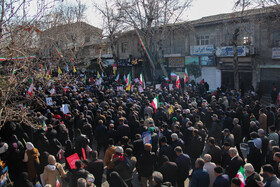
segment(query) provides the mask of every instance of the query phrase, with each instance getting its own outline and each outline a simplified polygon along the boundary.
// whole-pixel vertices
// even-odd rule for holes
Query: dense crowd
[[[270,107],[263,107],[259,101],[259,97],[252,89],[242,94],[237,91],[224,88],[219,89],[214,92],[208,92],[209,86],[205,81],[200,84],[192,83],[179,89],[175,88],[170,90],[168,83],[162,79],[160,89],[155,89],[153,85],[148,85],[141,93],[138,89],[139,83],[133,83],[134,87],[129,91],[117,89],[124,84],[121,80],[116,84],[114,77],[103,77],[101,84],[95,85],[95,77],[85,81],[77,76],[74,82],[67,84],[56,83],[43,91],[34,93],[42,98],[52,97],[53,103],[46,108],[35,106],[30,102],[25,109],[42,127],[36,128],[23,123],[8,121],[1,130],[0,154],[2,163],[2,172],[7,165],[9,177],[8,182],[17,187],[46,186],[100,187],[106,180],[111,187],[122,187],[133,186],[136,181],[144,187],[149,186],[185,186],[187,179],[190,187],[236,187],[243,186],[252,187],[256,186],[275,187],[280,187],[280,150],[279,146],[280,110],[275,104]],[[72,157],[76,152],[79,158],[73,164],[66,159]],[[159,104],[153,108],[151,102],[157,95]],[[68,113],[61,109],[62,105],[67,105]],[[55,85],[55,95],[48,91]],[[35,87],[41,87],[40,82],[34,82]],[[25,93],[21,93],[24,97],[30,97]]]

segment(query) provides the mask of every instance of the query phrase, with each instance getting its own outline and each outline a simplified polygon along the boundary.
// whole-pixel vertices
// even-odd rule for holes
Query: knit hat
[[[144,150],[147,151],[151,151],[152,149],[152,145],[150,143],[146,143],[145,146]]]
[[[115,150],[117,154],[118,153],[123,153],[124,151],[122,147],[121,146],[117,146]]]
[[[27,150],[31,150],[35,147],[34,146],[31,142],[27,142],[26,145]]]
[[[154,132],[154,128],[153,127],[149,127],[148,131],[152,133]]]

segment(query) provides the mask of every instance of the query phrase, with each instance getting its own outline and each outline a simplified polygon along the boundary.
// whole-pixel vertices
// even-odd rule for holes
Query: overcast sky
[[[201,18],[207,16],[219,14],[224,13],[231,13],[233,10],[234,0],[194,0],[191,8],[187,10],[186,15],[183,17],[184,21],[189,20],[193,20]],[[94,26],[101,28],[102,28],[102,18],[93,7],[92,5],[92,1],[90,0],[82,0],[82,2],[87,4],[88,7],[87,12],[87,22]],[[101,0],[94,0],[97,1],[103,1]]]

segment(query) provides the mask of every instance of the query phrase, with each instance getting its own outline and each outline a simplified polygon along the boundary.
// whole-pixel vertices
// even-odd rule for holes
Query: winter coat
[[[267,128],[267,115],[263,113],[264,114],[260,114],[259,118],[260,128],[264,130],[268,129]]]
[[[220,165],[221,163],[221,151],[220,147],[216,146],[218,145],[214,145],[209,147],[211,148],[208,150],[208,155],[209,153],[212,157],[212,163],[213,161],[216,165]]]
[[[60,184],[62,184],[62,178],[60,177],[66,177],[66,175],[62,165],[58,163],[54,164],[56,165],[52,165],[48,164],[47,167],[46,165],[43,173],[43,179],[45,182],[45,184],[51,184],[51,186],[56,186],[56,180],[58,179]]]
[[[24,160],[27,164],[28,176],[30,180],[34,180],[35,179],[37,175],[34,163],[36,163],[34,162],[40,163],[39,160],[39,153],[38,149],[34,148],[32,149],[34,150],[27,150],[25,156]]]
[[[143,177],[151,177],[153,172],[155,168],[156,160],[156,156],[155,154],[148,151],[144,151],[142,155],[140,156],[138,166],[139,166],[139,170],[138,171],[140,176]]]

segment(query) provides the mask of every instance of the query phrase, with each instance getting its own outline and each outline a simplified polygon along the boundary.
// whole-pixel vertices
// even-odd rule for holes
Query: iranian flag
[[[115,80],[118,84],[119,79],[119,73],[115,79]]]
[[[55,87],[54,85],[50,92],[52,96],[53,95],[55,94]]]
[[[245,182],[246,176],[245,175],[244,168],[241,166],[239,170],[236,175],[236,177],[240,179],[241,183],[241,187],[244,187],[245,186]]]
[[[144,90],[145,88],[145,82],[143,74],[141,72],[140,77],[140,83],[143,88]]]
[[[176,81],[176,86],[179,90],[180,84],[180,80],[179,76],[177,76]]]
[[[131,88],[131,74],[130,72],[126,78],[126,90],[130,90]]]
[[[163,75],[163,79],[167,81],[170,81],[168,77],[164,76]]]
[[[187,82],[189,78],[188,74],[187,67],[185,67],[185,71],[184,80],[185,84]]]
[[[33,96],[34,84],[32,82],[28,90],[28,94],[32,97]]]
[[[124,73],[123,79],[126,83],[126,75]]]
[[[159,104],[158,96],[156,96],[153,100],[151,104],[154,109],[156,110],[158,108]]]
[[[49,129],[47,127],[45,121],[43,121],[43,123],[42,127],[45,132]]]
[[[56,177],[56,187],[60,187],[60,183],[58,179],[58,177]]]
[[[170,76],[171,74],[171,78],[177,78],[177,74],[176,74],[172,72],[171,72]]]
[[[8,58],[2,57],[0,57],[0,61],[6,61],[7,59]]]

